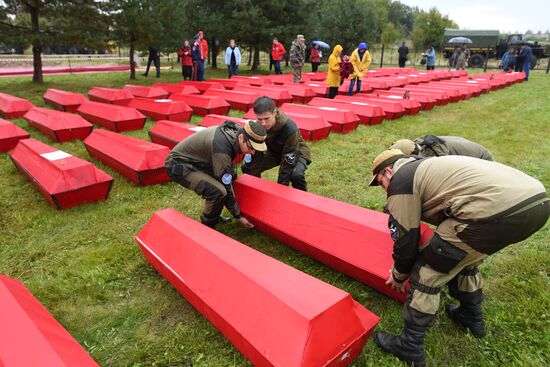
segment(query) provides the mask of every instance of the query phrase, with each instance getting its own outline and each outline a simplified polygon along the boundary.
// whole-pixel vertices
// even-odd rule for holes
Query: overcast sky
[[[540,30],[544,32],[550,28],[550,0],[437,0],[397,0],[409,6],[417,6],[425,11],[435,6],[442,14],[447,15],[458,24],[461,29],[495,29],[505,32],[518,32],[523,33],[530,29],[535,32]]]

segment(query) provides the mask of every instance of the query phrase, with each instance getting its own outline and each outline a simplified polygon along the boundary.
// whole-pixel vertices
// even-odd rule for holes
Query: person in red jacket
[[[280,63],[283,58],[283,56],[286,52],[285,48],[284,48],[283,44],[279,43],[278,39],[274,37],[271,50],[271,55],[275,69],[275,74],[282,74]]]
[[[312,65],[312,72],[317,72],[321,60],[321,56],[320,52],[319,45],[315,44],[311,50],[310,55],[310,61]]]
[[[182,75],[184,80],[187,80],[187,78],[192,79],[192,65],[191,48],[188,40],[185,40],[183,45],[178,51],[178,55],[181,61],[182,69]]]
[[[205,38],[204,40],[204,35],[203,31],[199,31],[198,33],[200,41],[199,43],[200,47],[201,55],[202,69],[201,76],[201,80],[205,80],[206,61],[208,57],[208,52],[209,50],[208,43]]]

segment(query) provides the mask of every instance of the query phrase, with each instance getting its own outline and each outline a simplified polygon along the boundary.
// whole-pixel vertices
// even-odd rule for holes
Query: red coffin
[[[221,125],[226,121],[232,121],[238,124],[243,127],[249,119],[245,117],[246,118],[241,118],[229,116],[219,115],[213,114],[209,114],[204,117],[202,121],[200,121],[198,125],[202,127],[206,127],[217,126]]]
[[[327,76],[327,73],[325,72],[311,72],[303,74],[311,81],[325,81]]]
[[[19,118],[23,116],[26,112],[34,106],[32,103],[24,99],[4,93],[0,93],[0,116],[10,119],[13,118]]]
[[[180,94],[200,94],[200,92],[195,86],[189,85],[180,84],[160,83],[156,83],[152,86],[161,88],[165,90],[171,94],[175,93]]]
[[[179,81],[178,85],[186,85],[195,87],[200,93],[202,93],[208,89],[212,88],[217,89],[223,89],[224,87],[221,83],[206,81],[198,82],[200,81],[190,81],[184,80],[186,81]]]
[[[211,83],[216,83],[220,84],[226,89],[233,89],[236,85],[237,87],[238,82],[237,80],[229,79],[224,79],[212,78],[207,81]],[[211,89],[220,89],[218,88],[208,88]]]
[[[289,82],[283,85],[274,85],[269,87],[274,88],[286,90],[289,92],[293,99],[293,103],[307,103],[316,96],[316,94],[311,87],[307,87],[305,84],[301,84]]]
[[[378,78],[374,77],[370,77],[368,78],[363,78],[361,83],[373,89],[388,89],[389,87],[388,82]]]
[[[273,84],[270,78],[265,78],[258,76],[249,76],[251,77],[243,76],[239,76],[235,75],[230,78],[232,79],[231,80],[237,81],[238,85],[262,86],[266,84]]]
[[[167,147],[105,130],[96,130],[85,139],[84,143],[90,155],[96,157],[105,164],[138,185],[144,186],[162,183],[170,181],[165,168],[164,162],[170,151]]]
[[[330,107],[347,110],[351,111],[357,115],[361,124],[372,125],[381,123],[385,117],[384,112],[380,106],[363,102],[338,100],[322,98],[314,98],[308,105],[320,107]]]
[[[404,303],[406,297],[405,293],[397,292],[385,285],[389,275],[389,270],[393,264],[392,254],[393,244],[388,227],[388,215],[295,189],[248,175],[243,175],[236,180],[233,185],[236,197],[243,214],[252,221],[257,229],[333,268],[354,278],[391,297]],[[425,243],[432,233],[428,226],[422,225],[422,241]]]
[[[46,104],[50,105],[61,111],[70,112],[75,112],[81,104],[87,100],[82,94],[50,88],[44,93],[43,98]]]
[[[163,89],[159,87],[153,87],[137,85],[126,85],[122,88],[130,93],[135,97],[144,98],[159,99],[163,99],[168,97],[170,93]]]
[[[270,98],[275,102],[276,106],[281,106],[285,103],[289,103],[293,101],[293,98],[287,90],[280,89],[274,88],[269,88],[273,84],[269,84],[262,87],[257,87],[249,85],[239,85],[232,90],[236,91],[240,91],[256,93],[261,96],[266,96]]]
[[[206,96],[215,96],[220,97],[225,100],[230,104],[231,108],[243,111],[248,111],[252,107],[255,100],[261,96],[261,94],[254,92],[245,92],[232,90],[218,89],[209,89],[203,93]]]
[[[432,98],[436,100],[436,105],[447,105],[451,100],[451,98],[447,92],[439,90],[431,90],[428,88],[412,88],[412,85],[408,85],[402,88],[393,88],[389,91],[400,93],[404,93],[408,91],[411,97],[415,97],[419,95],[428,96],[428,98]],[[419,85],[424,85],[423,83]]]
[[[84,140],[92,131],[93,125],[77,114],[52,110],[51,109],[35,107],[27,112],[24,117],[28,124],[53,140],[60,143],[75,140]]]
[[[363,98],[367,98],[369,102],[370,101],[374,103],[381,102],[392,102],[400,104],[404,109],[406,114],[412,115],[419,113],[422,108],[421,104],[417,100],[413,99],[403,99],[402,96],[397,96],[393,95],[389,96],[379,96],[375,94],[368,94],[360,96]]]
[[[169,99],[156,99],[158,100],[143,98],[134,98],[128,103],[128,107],[132,107],[136,109],[153,120],[155,121],[164,120],[168,120],[182,122],[186,122],[191,120],[193,110],[183,101],[176,101]]]
[[[30,292],[21,282],[0,274],[0,326],[0,367],[41,367],[45,366],[58,367],[100,367],[67,331]]]
[[[148,132],[152,142],[168,147],[170,149],[174,148],[177,144],[198,131],[205,129],[205,127],[186,123],[180,123],[166,120],[162,120],[157,122],[153,128]]]
[[[330,133],[333,128],[331,124],[323,117],[318,115],[298,113],[288,112],[284,113],[295,122],[304,140],[317,141],[326,138]],[[256,119],[256,115],[252,109],[245,114],[244,119]]]
[[[317,97],[321,97],[325,98],[328,97],[329,87],[325,84],[308,82],[303,85],[305,86],[312,89]]]
[[[125,131],[142,129],[146,121],[146,117],[136,109],[123,106],[114,105],[96,102],[86,101],[78,108],[77,113],[83,117],[88,121],[114,131],[120,132]]]
[[[214,96],[199,95],[189,94],[173,94],[169,97],[173,100],[178,101],[182,101],[191,107],[194,113],[200,116],[204,116],[208,114],[217,114],[224,115],[229,112],[230,106],[223,98]]]
[[[385,114],[385,118],[390,120],[398,118],[405,114],[405,110],[403,106],[399,103],[390,101],[379,100],[375,101],[365,98],[369,95],[357,94],[358,95],[350,96],[338,95],[334,98],[337,100],[352,102],[362,102],[371,104],[376,105],[382,108]]]
[[[190,303],[201,313],[255,366],[315,367],[330,366],[346,366],[360,353],[366,340],[379,321],[378,317],[358,303],[347,293],[242,244],[183,215],[171,208],[156,212],[135,238],[148,262]]]
[[[424,84],[406,86],[406,88],[409,88],[413,90],[421,90],[440,91],[446,92],[449,96],[449,102],[457,102],[461,100],[465,99],[465,95],[460,92],[458,88],[455,88],[439,86],[431,82],[429,83],[422,83]]]
[[[347,78],[338,89],[338,94],[344,95],[348,95],[349,91],[350,82]],[[372,91],[374,89],[365,83],[361,83],[360,93],[368,93]],[[356,93],[357,85],[355,85],[352,93]]]
[[[482,88],[474,83],[470,83],[470,84],[459,81],[454,80],[450,79],[452,80],[446,80],[434,82],[433,83],[437,85],[448,86],[457,87],[461,89],[462,91],[467,92],[472,94],[470,95],[476,97],[479,96],[482,92]]]
[[[7,152],[12,149],[16,146],[19,140],[29,138],[30,134],[25,130],[13,123],[4,119],[0,119],[0,152]]]
[[[424,94],[417,94],[409,92],[408,94],[410,99],[416,101],[420,104],[422,109],[427,110],[431,110],[437,104],[437,100],[432,96]],[[405,92],[399,92],[393,89],[387,90],[378,90],[372,94],[374,95],[393,98],[404,99]]]
[[[120,105],[126,106],[129,102],[134,97],[131,93],[126,90],[110,88],[96,87],[92,87],[88,92],[88,96],[91,101],[93,101],[111,104]]]
[[[10,156],[16,167],[35,185],[50,204],[58,209],[70,208],[82,204],[107,199],[113,181],[112,177],[95,167],[91,163],[56,149],[33,139],[20,140]]]
[[[333,126],[332,131],[339,133],[348,133],[356,129],[360,121],[356,114],[348,109],[331,107],[318,107],[293,104],[285,104],[280,109],[281,111],[305,114],[316,115],[324,118]]]

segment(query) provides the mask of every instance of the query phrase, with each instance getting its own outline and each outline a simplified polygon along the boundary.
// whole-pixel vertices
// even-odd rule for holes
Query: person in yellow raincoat
[[[351,62],[354,69],[354,73],[350,75],[350,84],[348,94],[349,96],[353,95],[353,90],[356,83],[357,85],[356,93],[359,93],[361,89],[361,84],[362,80],[366,73],[368,68],[372,61],[366,42],[361,42],[356,50],[354,50],[351,56]]]
[[[338,90],[341,84],[341,80],[339,74],[339,68],[342,61],[340,55],[343,49],[344,48],[339,44],[334,47],[332,54],[329,57],[328,61],[327,84],[329,88],[328,98],[332,99],[338,94]]]

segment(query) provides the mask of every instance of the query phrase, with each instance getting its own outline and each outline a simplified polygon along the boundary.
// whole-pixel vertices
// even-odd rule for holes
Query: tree
[[[393,23],[387,23],[383,28],[383,30],[381,36],[381,43],[384,45],[390,45],[398,41],[399,40],[401,35]]]
[[[185,2],[174,0],[115,0],[105,3],[103,9],[110,19],[110,29],[118,46],[129,46],[130,79],[135,79],[135,66],[133,62],[133,56],[136,49],[146,49],[151,46],[159,50],[175,50],[181,43],[180,34],[185,29],[186,17],[183,10],[188,8]]]
[[[428,12],[422,11],[416,14],[414,21],[412,36],[413,45],[418,49],[422,49],[430,45],[437,49],[442,45],[445,28],[458,28],[457,24],[446,16],[442,16],[440,12],[435,8],[431,8]]]
[[[106,25],[104,17],[99,10],[100,2],[92,0],[4,0],[0,5],[0,12],[9,17],[0,20],[0,31],[6,34],[4,37],[20,44],[32,45],[33,59],[33,81],[39,83],[43,82],[41,53],[44,46],[59,43],[73,44],[77,43],[81,46],[95,48],[99,47],[105,43]]]

